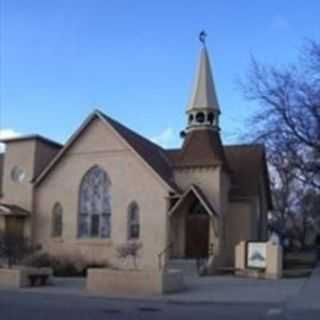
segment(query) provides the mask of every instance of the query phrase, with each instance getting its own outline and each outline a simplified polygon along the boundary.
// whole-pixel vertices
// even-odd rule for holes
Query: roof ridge
[[[0,142],[4,142],[5,143],[18,141],[23,140],[32,140],[30,139],[40,140],[46,143],[54,145],[58,147],[63,147],[63,144],[60,143],[52,139],[51,139],[39,134],[27,134],[25,135],[19,135],[14,137],[8,138],[4,138],[0,139]]]
[[[102,111],[97,109],[97,110],[94,111],[103,117],[108,121],[110,121],[110,120],[116,124],[117,125],[127,130],[132,134],[133,134],[140,139],[141,139],[156,148],[157,148],[161,156],[167,163],[167,164],[171,166],[172,165],[170,161],[167,157],[166,154],[166,150],[159,145],[149,139],[145,137],[141,134],[135,131],[124,125],[118,121],[107,115]]]
[[[163,151],[165,151],[165,149],[161,147],[161,146],[156,143],[145,137],[141,134],[124,125],[117,120],[116,120],[108,115],[107,115],[102,111],[97,109],[94,111],[108,120],[110,120],[114,122],[118,125],[124,128],[137,136],[142,139],[147,141],[149,143],[162,150]]]
[[[170,160],[167,157],[164,150],[159,146],[110,117],[103,113],[102,111],[95,109],[85,120],[79,128],[74,132],[60,152],[54,158],[35,180],[37,185],[41,182],[53,167],[61,158],[69,147],[76,141],[78,137],[89,124],[96,117],[108,125],[118,134],[120,138],[124,140],[135,152],[156,174],[170,189],[175,191],[178,190],[173,178],[172,167]],[[156,156],[152,158],[152,154],[156,154]]]
[[[96,110],[96,114],[101,117],[110,124],[143,159],[171,188],[176,190],[178,189],[174,181],[173,174],[170,170],[171,170],[173,166],[171,161],[168,157],[165,151],[162,147],[145,137],[131,129],[127,127],[118,121],[107,115],[100,110]],[[124,136],[123,135],[127,135],[132,135],[141,142],[145,143],[150,146],[153,150],[158,152],[158,157],[165,161],[167,172],[164,174],[168,177],[165,178],[163,172],[159,172],[162,170],[154,163],[158,161],[156,159],[152,159],[152,157],[141,154],[141,150],[137,150],[137,146],[132,140],[128,142],[128,137]],[[122,132],[119,132],[119,127],[122,131],[126,131],[126,133]],[[140,145],[143,149],[145,148]],[[162,164],[159,165],[163,166]]]

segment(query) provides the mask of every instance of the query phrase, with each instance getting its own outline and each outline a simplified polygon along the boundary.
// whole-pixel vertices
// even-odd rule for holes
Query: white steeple
[[[195,109],[207,109],[220,110],[215,90],[212,74],[210,63],[207,50],[205,46],[202,46],[200,54],[200,58],[196,73],[192,95],[190,101],[188,105],[188,110]]]
[[[200,59],[198,64],[191,98],[187,107],[188,121],[187,131],[200,128],[210,128],[219,130],[219,119],[220,109],[215,89],[211,68],[207,50],[205,44],[205,32],[200,32],[200,40],[203,44],[200,53]]]

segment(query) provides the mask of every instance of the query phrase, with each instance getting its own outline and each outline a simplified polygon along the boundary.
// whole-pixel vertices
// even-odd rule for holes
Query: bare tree
[[[127,243],[120,245],[116,248],[117,252],[118,258],[122,259],[126,259],[129,257],[133,258],[132,259],[134,268],[137,269],[137,260],[139,256],[139,251],[141,250],[142,246],[143,245],[139,242],[133,241],[128,241]]]
[[[304,210],[305,194],[309,194],[308,202],[312,201],[320,192],[320,42],[310,41],[303,49],[298,63],[281,68],[259,64],[254,58],[252,61],[249,76],[243,87],[246,97],[258,103],[259,108],[250,121],[254,140],[264,143],[267,149],[267,155],[272,177],[272,185],[274,204],[273,218],[277,223],[279,229],[285,230],[288,220],[293,219],[295,223],[298,216],[303,226],[300,230],[305,230],[309,220],[310,210]],[[305,239],[305,235],[300,238]]]
[[[299,210],[302,214],[300,216],[300,222],[297,227],[299,228],[300,242],[305,245],[308,235],[308,233],[318,231],[320,226],[320,194],[314,191],[309,189],[308,191],[304,192],[299,205]]]

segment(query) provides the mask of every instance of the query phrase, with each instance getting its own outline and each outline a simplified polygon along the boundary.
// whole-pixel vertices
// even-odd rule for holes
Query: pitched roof
[[[192,184],[181,196],[174,205],[169,211],[168,214],[170,215],[174,213],[184,202],[189,196],[191,194],[192,194],[198,199],[209,215],[214,216],[219,215],[219,213],[217,209],[210,203],[202,191],[200,187],[194,184]]]
[[[178,191],[178,188],[174,181],[173,173],[170,161],[168,158],[165,150],[156,144],[147,139],[135,132],[116,121],[103,113],[99,111],[100,115],[115,129],[138,154],[142,157],[144,161],[148,163],[151,168],[174,190]]]
[[[0,203],[0,216],[6,216],[25,217],[31,214],[30,213],[30,212],[19,206],[10,204]]]
[[[259,181],[258,179],[262,174],[267,194],[267,200],[269,208],[272,209],[272,203],[270,187],[269,178],[265,156],[265,149],[263,145],[259,144],[249,144],[245,145],[228,145],[224,147],[227,158],[233,173],[232,176],[233,187],[230,192],[231,197],[248,197],[257,195],[259,191]]]
[[[232,145],[222,146],[217,137],[212,137],[207,130],[199,130],[193,132],[192,142],[185,141],[185,145],[191,144],[185,150],[181,149],[171,149],[167,150],[167,155],[171,160],[175,168],[186,167],[190,167],[213,166],[224,162],[227,163],[233,186],[229,195],[233,198],[258,196],[259,190],[259,183],[258,179],[262,174],[267,194],[267,200],[269,208],[272,208],[272,204],[271,195],[268,172],[266,163],[264,146],[259,144],[237,145]]]
[[[174,167],[196,167],[211,166],[222,165],[225,169],[229,170],[228,162],[227,162],[219,133],[217,131],[208,129],[201,130],[195,130],[188,132],[185,138],[183,145],[181,149],[168,150],[167,154],[173,163]]]
[[[84,122],[76,132],[74,133],[66,144],[53,160],[44,170],[35,181],[36,185],[40,184],[49,173],[56,165],[70,147],[94,118],[99,118],[111,127],[139,156],[160,178],[172,191],[179,191],[174,181],[172,169],[168,158],[164,150],[159,146],[126,127],[105,114],[99,110],[95,110]]]
[[[36,134],[32,134],[28,135],[24,135],[11,138],[0,139],[2,140],[0,142],[7,143],[23,141],[30,140],[39,140],[47,144],[49,144],[55,147],[60,148],[63,146],[59,143],[53,140],[47,138],[43,136]]]

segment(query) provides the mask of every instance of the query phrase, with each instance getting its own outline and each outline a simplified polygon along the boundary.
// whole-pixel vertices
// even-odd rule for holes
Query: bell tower
[[[205,40],[206,34],[203,30],[199,36],[200,41],[202,45],[200,53],[200,57],[196,72],[192,94],[188,104],[186,113],[187,115],[187,122],[186,133],[194,130],[203,129],[210,129],[216,131],[220,131],[219,124],[220,108],[218,102],[213,79],[210,63]]]

